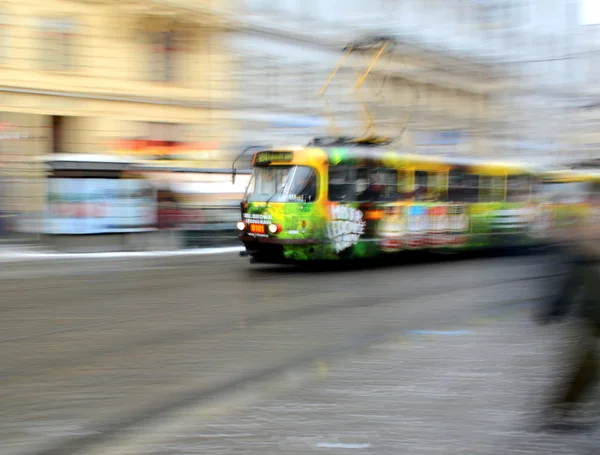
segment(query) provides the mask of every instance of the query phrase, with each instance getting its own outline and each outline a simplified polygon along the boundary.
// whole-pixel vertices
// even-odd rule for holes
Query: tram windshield
[[[315,200],[317,193],[316,174],[312,168],[305,166],[266,166],[262,167],[255,167],[247,190],[245,195],[244,200],[248,202],[311,202]]]

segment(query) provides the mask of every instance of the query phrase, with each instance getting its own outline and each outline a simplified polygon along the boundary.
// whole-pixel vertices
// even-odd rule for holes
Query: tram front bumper
[[[295,263],[294,259],[288,258],[285,251],[286,246],[298,245],[307,246],[319,244],[320,241],[313,239],[283,239],[268,237],[260,237],[241,234],[238,238],[243,242],[246,249],[245,256],[249,256],[252,263],[265,263],[278,264]]]

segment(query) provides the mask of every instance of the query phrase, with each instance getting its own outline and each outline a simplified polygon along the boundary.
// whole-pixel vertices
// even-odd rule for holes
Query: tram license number
[[[249,228],[251,233],[260,234],[265,234],[266,230],[265,229],[265,225],[261,224],[250,224]]]

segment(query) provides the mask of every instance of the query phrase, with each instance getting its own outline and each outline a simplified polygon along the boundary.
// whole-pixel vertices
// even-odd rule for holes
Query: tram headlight
[[[282,229],[280,225],[276,224],[270,224],[268,227],[269,232],[272,234],[276,234],[280,232],[281,232]]]
[[[242,231],[245,230],[246,226],[246,225],[243,221],[239,221],[237,224],[237,226],[238,230]]]

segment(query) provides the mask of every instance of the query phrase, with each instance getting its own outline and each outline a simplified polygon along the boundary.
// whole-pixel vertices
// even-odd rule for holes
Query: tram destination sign
[[[273,162],[291,162],[293,159],[293,152],[287,151],[267,151],[263,152],[258,152],[255,156],[255,165],[267,165]]]

